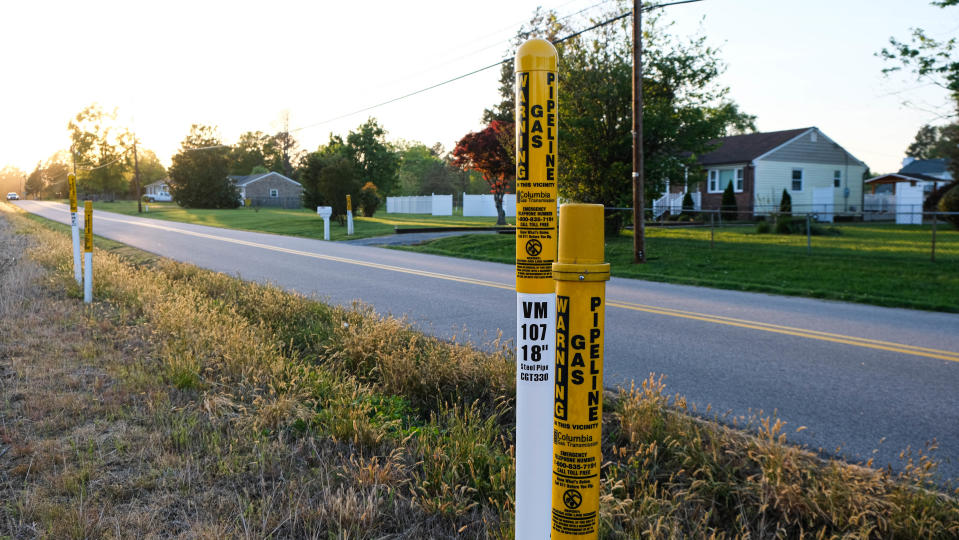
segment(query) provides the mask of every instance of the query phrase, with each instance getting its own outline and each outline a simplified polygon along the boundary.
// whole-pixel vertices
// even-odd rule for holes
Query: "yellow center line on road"
[[[943,350],[915,346],[898,343],[870,339],[779,325],[720,316],[624,302],[610,301],[606,303],[612,307],[695,320],[806,338],[850,345],[867,348],[901,353],[950,361],[959,362],[959,353]]]
[[[959,362],[959,353],[955,352],[819,331],[701,313],[613,300],[607,302],[608,306],[628,310],[713,323],[810,339],[943,360],[955,362]],[[316,259],[342,263],[470,284],[514,291],[513,283],[503,283],[397,266],[285,248],[271,245],[198,232],[157,224],[103,217],[102,215],[94,219],[131,224],[241,245]]]

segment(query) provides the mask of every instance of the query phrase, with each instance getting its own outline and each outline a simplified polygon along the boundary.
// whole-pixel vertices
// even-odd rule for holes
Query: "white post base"
[[[92,252],[84,252],[84,303],[91,303],[93,298],[92,283],[93,262]]]
[[[71,212],[71,220],[72,224],[71,229],[73,253],[73,266],[75,279],[78,285],[82,285],[81,268],[81,253],[79,229],[77,222],[77,217],[76,212]]]
[[[354,234],[354,230],[353,215],[352,211],[347,211],[347,233],[350,237]]]
[[[551,512],[554,380],[555,370],[556,294],[535,294],[517,293],[516,414],[516,450],[515,539],[549,540],[551,532]]]

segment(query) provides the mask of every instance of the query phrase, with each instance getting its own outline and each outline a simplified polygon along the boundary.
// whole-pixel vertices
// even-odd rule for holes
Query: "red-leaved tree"
[[[474,170],[480,172],[490,187],[490,192],[493,196],[497,212],[497,225],[506,225],[505,212],[503,208],[503,200],[515,177],[515,166],[512,149],[514,127],[512,123],[494,120],[481,131],[468,133],[460,140],[452,151],[453,165],[464,170]]]

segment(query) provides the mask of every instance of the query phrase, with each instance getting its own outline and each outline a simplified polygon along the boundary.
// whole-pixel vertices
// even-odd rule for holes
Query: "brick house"
[[[300,183],[276,172],[270,172],[243,176],[229,176],[239,190],[241,202],[249,199],[255,206],[275,206],[287,208],[297,208],[302,205],[301,199],[303,188]]]
[[[814,208],[828,207],[830,212],[856,212],[862,209],[863,176],[867,166],[825,135],[816,127],[730,136],[717,141],[718,146],[712,151],[699,156],[698,161],[706,173],[699,185],[703,209],[720,209],[723,190],[732,182],[741,219],[777,211],[784,189],[790,194],[794,212],[807,212]]]

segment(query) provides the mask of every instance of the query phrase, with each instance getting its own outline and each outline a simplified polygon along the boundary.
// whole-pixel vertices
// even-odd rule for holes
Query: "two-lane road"
[[[774,412],[788,424],[789,439],[830,452],[841,446],[841,454],[853,460],[875,457],[877,464],[897,464],[897,453],[907,446],[920,447],[932,439],[938,440],[945,477],[959,478],[959,315],[927,312],[684,286],[613,278],[608,285],[608,298],[605,376],[609,387],[644,378],[650,371],[667,375],[667,391],[684,395],[702,410],[710,403],[714,411],[743,415],[759,410]],[[344,305],[360,299],[382,313],[405,315],[418,326],[441,337],[467,334],[480,343],[494,338],[500,329],[506,339],[514,336],[513,266],[320,241],[223,229],[99,212],[94,215],[94,233],[153,253],[256,281],[267,282]],[[21,201],[19,207],[61,223],[69,223],[68,207],[58,203]]]

